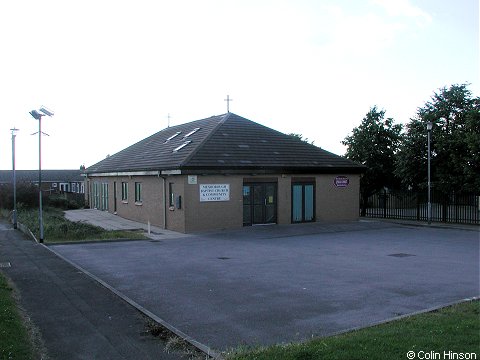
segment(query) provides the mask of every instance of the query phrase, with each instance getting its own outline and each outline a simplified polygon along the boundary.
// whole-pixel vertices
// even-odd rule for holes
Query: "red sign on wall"
[[[349,184],[349,180],[347,176],[336,176],[334,180],[334,184],[336,187],[340,187],[343,188],[348,186]]]

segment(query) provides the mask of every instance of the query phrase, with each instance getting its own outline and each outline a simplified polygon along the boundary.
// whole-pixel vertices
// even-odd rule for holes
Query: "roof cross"
[[[229,110],[229,102],[234,100],[232,98],[231,100],[228,94],[226,99],[223,100],[227,102],[227,113],[231,112]]]

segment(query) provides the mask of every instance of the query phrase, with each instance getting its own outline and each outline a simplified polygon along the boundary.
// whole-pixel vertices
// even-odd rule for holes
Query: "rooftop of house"
[[[42,182],[84,182],[84,177],[82,176],[83,170],[42,170]],[[15,170],[16,182],[38,182],[39,178],[39,174],[38,170]],[[13,175],[12,170],[0,170],[0,183],[11,183]]]
[[[345,171],[359,173],[364,171],[364,166],[305,142],[295,137],[277,131],[232,113],[228,113],[167,128],[158,132],[87,168],[86,173],[99,173],[141,171],[181,170],[185,171],[206,170],[216,171],[235,170],[239,171],[246,170],[309,172],[332,172]]]

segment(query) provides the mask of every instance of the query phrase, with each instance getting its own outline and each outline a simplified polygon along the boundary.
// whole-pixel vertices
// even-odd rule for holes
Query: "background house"
[[[42,188],[45,192],[54,193],[85,193],[83,170],[42,170]],[[38,186],[39,176],[38,170],[16,170],[16,179],[17,183],[31,183]],[[0,185],[7,184],[11,184],[13,180],[13,174],[12,170],[0,170]]]
[[[284,224],[304,222],[353,220],[358,219],[359,207],[359,181],[363,166],[295,138],[231,113],[228,113],[167,128],[91,166],[86,169],[86,198],[91,207],[111,212],[127,218],[182,232],[227,228],[237,228],[242,226],[273,223]]]

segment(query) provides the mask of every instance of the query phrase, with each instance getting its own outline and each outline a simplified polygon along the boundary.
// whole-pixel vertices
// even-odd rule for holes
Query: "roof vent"
[[[184,136],[184,139],[190,136],[195,133],[199,130],[200,130],[200,128],[196,128],[194,129],[188,133]]]
[[[166,139],[164,143],[166,143],[171,140],[173,139],[180,134],[181,134],[181,131],[179,131],[177,132],[169,137],[169,138]]]
[[[181,145],[174,149],[173,152],[178,152],[180,150],[185,147],[193,141],[187,141],[185,142]]]

